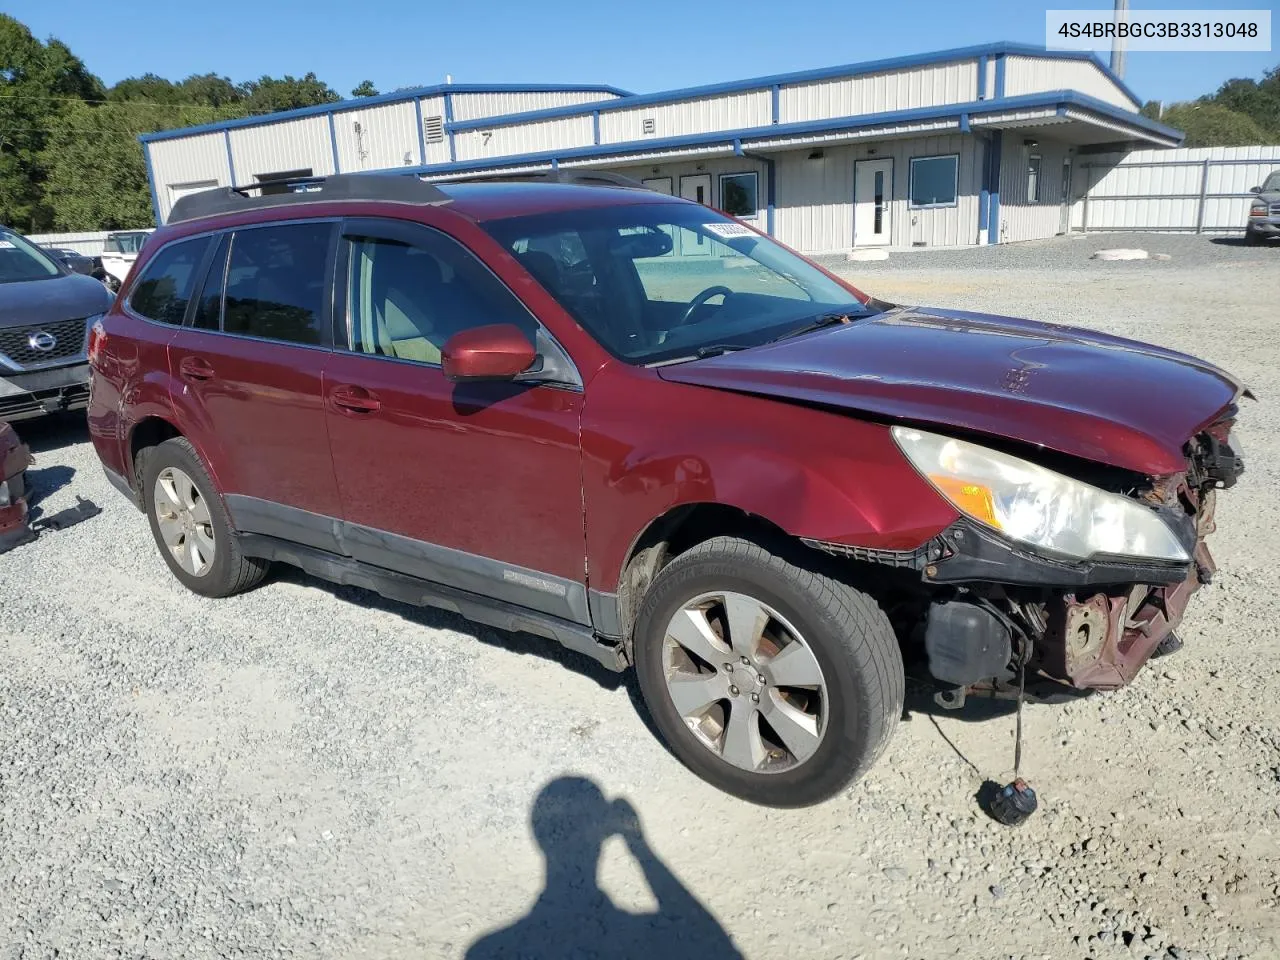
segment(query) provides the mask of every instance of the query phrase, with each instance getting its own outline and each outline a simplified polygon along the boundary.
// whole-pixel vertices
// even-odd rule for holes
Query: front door
[[[442,374],[440,349],[453,333],[482,324],[515,323],[534,341],[540,325],[514,295],[467,249],[442,231],[395,220],[353,219],[345,223],[338,262],[338,286],[346,292],[335,330],[335,352],[325,377],[326,415],[343,510],[343,546],[354,559],[585,624],[589,622],[586,605],[584,528],[578,433],[582,394],[579,389],[534,382],[451,382]]]
[[[853,245],[856,247],[886,245],[890,243],[891,229],[891,206],[893,163],[892,159],[855,161],[855,204]]]
[[[711,207],[711,176],[707,174],[680,176],[680,197]],[[680,230],[680,255],[685,256],[709,255],[711,251],[710,241],[700,233],[686,230]]]

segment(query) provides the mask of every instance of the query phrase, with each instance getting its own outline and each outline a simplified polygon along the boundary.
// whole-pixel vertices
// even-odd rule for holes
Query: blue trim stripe
[[[230,177],[230,185],[234,185],[237,181],[233,155],[229,131],[224,131],[224,141]]]
[[[961,113],[959,120],[959,131],[966,134],[971,132],[970,127],[969,115],[966,113]]]
[[[1002,161],[1003,137],[1003,132],[997,129],[993,131],[990,146],[991,152],[989,158],[991,162],[990,185],[988,201],[989,205],[988,222],[988,244],[1000,243],[1000,185]]]
[[[977,64],[977,73],[976,100],[982,100],[987,97],[986,82],[987,66],[989,62],[989,56],[984,54],[978,57]]]
[[[376,96],[346,100],[266,114],[257,115],[142,135],[141,140],[148,142],[247,126],[255,126],[336,112],[341,112],[385,104],[402,102],[439,95],[447,92],[483,94],[490,93],[554,93],[577,92],[596,93],[621,98],[634,96],[629,92],[613,86],[585,84],[574,85],[538,84],[444,84],[409,89]]]
[[[996,57],[995,62],[994,91],[994,97],[997,99],[1003,99],[1005,95],[1006,65],[1006,59],[1003,54]]]
[[[456,161],[456,151],[453,120],[454,116],[453,111],[452,91],[445,91],[443,97],[445,117],[444,117],[446,128],[450,162]]]
[[[396,172],[410,174],[463,172],[560,161],[597,158],[688,147],[719,146],[732,152],[735,139],[746,149],[753,149],[753,141],[768,141],[787,136],[800,136],[917,121],[955,118],[958,128],[960,117],[968,113],[971,123],[980,121],[984,115],[1020,108],[1056,109],[1060,104],[1085,109],[1137,129],[1147,130],[1175,141],[1181,141],[1181,132],[1075,91],[1062,90],[1009,98],[855,116],[696,134],[638,142],[630,141],[449,163],[399,168]]]
[[[1053,51],[1030,45],[1002,42],[909,56],[829,67],[709,85],[676,89],[643,95],[631,94],[617,88],[597,85],[440,85],[349,101],[142,135],[145,142],[243,126],[256,126],[309,116],[450,93],[527,92],[596,92],[617,98],[590,103],[491,117],[454,125],[454,130],[462,130],[521,122],[527,119],[544,119],[677,101],[728,93],[906,68],[975,59],[982,56],[996,57],[998,71],[996,97],[1002,96],[1003,58],[1008,55],[1065,60],[1085,60],[1094,64],[1140,108],[1143,102],[1092,52],[1074,51]]]
[[[417,135],[420,154],[420,163],[425,165],[427,161],[424,125],[422,109],[422,102],[420,98],[415,98],[414,103],[417,128]]]
[[[340,173],[340,164],[338,147],[336,137],[336,130],[334,118],[334,112],[328,113],[328,123],[331,142],[332,158],[334,173]]]
[[[145,169],[151,196],[154,222],[157,227],[162,226],[156,181],[154,175],[150,154],[149,145],[139,137],[140,143],[143,153]]]

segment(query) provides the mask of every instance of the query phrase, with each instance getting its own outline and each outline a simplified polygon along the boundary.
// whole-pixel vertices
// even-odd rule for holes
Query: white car
[[[105,281],[112,290],[117,290],[126,278],[144,243],[154,229],[114,232],[106,237],[102,259],[102,265],[106,275]]]

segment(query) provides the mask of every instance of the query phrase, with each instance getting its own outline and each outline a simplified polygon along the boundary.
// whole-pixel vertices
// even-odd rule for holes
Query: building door
[[[711,174],[698,174],[694,175],[681,176],[679,180],[680,197],[708,206],[712,205],[711,190]],[[702,234],[687,230],[680,230],[680,255],[685,256],[709,255],[711,251],[710,242]]]
[[[1071,193],[1072,175],[1072,158],[1068,156],[1063,159],[1061,190],[1060,194],[1062,207],[1061,213],[1060,232],[1064,234],[1070,231],[1072,199]]]
[[[855,178],[854,247],[889,245],[891,232],[891,211],[890,202],[892,193],[893,159],[855,161]]]

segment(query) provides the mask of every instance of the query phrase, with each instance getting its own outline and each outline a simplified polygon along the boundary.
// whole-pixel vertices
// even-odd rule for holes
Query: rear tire
[[[825,800],[864,774],[882,753],[902,712],[905,680],[900,650],[888,618],[871,597],[833,578],[787,561],[756,543],[720,536],[679,555],[658,574],[641,604],[634,632],[634,660],[641,689],[656,725],[673,752],[691,770],[719,788],[754,803],[780,807],[801,807]]]
[[[194,448],[186,438],[176,437],[149,449],[141,459],[143,500],[153,535],[162,557],[176,578],[192,591],[208,597],[225,597],[250,589],[260,583],[269,568],[269,561],[244,556],[223,504],[210,477]]]

